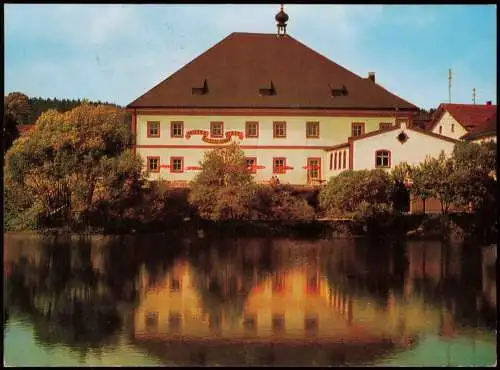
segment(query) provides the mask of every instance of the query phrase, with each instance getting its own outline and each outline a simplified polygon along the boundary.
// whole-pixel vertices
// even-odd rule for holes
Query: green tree
[[[19,137],[19,131],[18,126],[27,123],[28,117],[30,113],[30,106],[28,101],[28,97],[24,94],[19,92],[13,92],[4,97],[4,122],[3,135],[4,155],[11,146],[15,139]]]
[[[251,214],[251,219],[268,220],[293,221],[312,221],[315,216],[314,208],[310,206],[306,200],[293,194],[293,188],[286,185],[273,186],[265,185],[258,185],[250,204]]]
[[[43,113],[37,121],[35,130],[30,136],[17,139],[6,155],[6,174],[12,185],[22,188],[25,193],[33,197],[35,203],[41,205],[45,216],[57,215],[67,223],[72,217],[90,209],[97,201],[105,199],[109,201],[116,200],[116,189],[120,189],[120,200],[132,195],[126,192],[131,186],[137,188],[140,180],[140,160],[127,151],[130,141],[129,128],[123,124],[124,111],[120,109],[108,106],[95,106],[88,104],[83,104],[63,114],[53,109]]]
[[[334,217],[350,217],[365,221],[373,219],[382,215],[386,215],[392,213],[391,191],[392,193],[392,182],[390,176],[383,170],[369,170],[355,171],[350,170],[343,172],[339,175],[331,178],[319,195],[320,206],[325,212],[327,216]]]
[[[456,202],[458,194],[456,187],[456,179],[457,175],[454,167],[454,163],[452,158],[446,156],[444,152],[441,152],[438,158],[431,158],[426,162],[425,169],[427,176],[430,180],[432,185],[431,190],[431,195],[440,201],[442,215],[448,215],[450,206]]]
[[[476,231],[482,232],[482,237],[489,239],[494,237],[497,220],[497,187],[498,187],[496,175],[496,143],[491,142],[486,144],[464,143],[460,143],[456,145],[453,153],[455,176],[454,177],[454,185],[457,196],[455,200],[458,205],[465,206],[471,206],[474,213],[475,219]]]
[[[408,187],[410,179],[411,167],[408,163],[402,162],[394,167],[391,173],[391,178],[393,182],[393,186],[391,199],[395,209],[402,211],[409,211],[409,206],[410,200]]]
[[[198,211],[201,217],[211,220],[217,220],[238,219],[247,218],[249,213],[248,204],[255,191],[255,184],[253,179],[247,168],[245,154],[236,143],[232,143],[231,145],[206,152],[201,163],[201,172],[197,174],[195,178],[191,183],[191,192],[189,197],[189,201]]]

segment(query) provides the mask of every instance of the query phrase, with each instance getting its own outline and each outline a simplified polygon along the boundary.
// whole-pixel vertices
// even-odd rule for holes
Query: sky
[[[278,4],[180,4],[128,5],[112,4],[4,4],[5,52],[5,93],[20,91],[31,97],[101,100],[125,106],[233,32],[276,33],[275,15],[279,10]],[[429,109],[448,101],[448,69],[452,69],[451,99],[453,103],[472,103],[472,89],[476,88],[476,104],[483,104],[489,100],[496,102],[497,86],[496,5],[349,5],[284,4],[289,19],[286,33],[363,78],[375,71],[377,83],[398,96],[422,108]]]

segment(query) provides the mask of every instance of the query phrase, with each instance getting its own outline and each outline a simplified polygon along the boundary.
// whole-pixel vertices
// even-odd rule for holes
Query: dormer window
[[[276,90],[272,81],[270,81],[270,86],[268,87],[259,89],[260,96],[261,95],[268,95],[266,96],[276,95]]]
[[[331,87],[331,93],[332,97],[346,96],[349,94],[345,85],[340,86],[342,87]]]
[[[204,79],[204,82],[202,87],[193,87],[192,90],[192,94],[195,95],[204,95],[208,93],[208,84],[206,79]]]

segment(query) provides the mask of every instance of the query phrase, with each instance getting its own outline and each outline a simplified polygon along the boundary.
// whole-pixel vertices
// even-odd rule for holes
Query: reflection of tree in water
[[[82,240],[75,244],[65,241],[57,240],[53,242],[43,242],[40,246],[40,256],[29,261],[25,258],[12,264],[11,274],[7,282],[10,286],[9,293],[9,304],[29,316],[34,324],[36,340],[45,345],[64,344],[83,353],[87,352],[89,348],[96,348],[112,336],[120,326],[121,320],[116,307],[116,302],[108,290],[93,269],[90,257],[90,241]]]
[[[245,303],[249,293],[259,282],[271,274],[270,241],[261,240],[263,242],[253,246],[241,245],[237,240],[228,239],[211,243],[210,248],[201,249],[190,256],[190,260],[195,269],[194,283],[201,296],[205,310],[214,321],[223,316],[234,324],[241,317]]]
[[[387,242],[376,245],[372,240],[369,245],[367,240],[346,239],[330,241],[330,245],[325,245],[320,252],[321,256],[320,260],[321,270],[332,286],[349,295],[368,296],[381,308],[386,306],[389,299],[390,290],[397,296],[402,295],[408,266],[407,258],[403,245],[395,242]]]
[[[151,284],[157,283],[171,266],[174,260],[183,250],[183,245],[182,241],[171,236],[167,237],[163,235],[145,235],[143,236],[137,236],[115,237],[108,241],[103,249],[104,257],[104,267],[105,275],[102,279],[111,291],[114,298],[119,301],[137,303],[140,288],[137,283],[142,265],[147,269]]]

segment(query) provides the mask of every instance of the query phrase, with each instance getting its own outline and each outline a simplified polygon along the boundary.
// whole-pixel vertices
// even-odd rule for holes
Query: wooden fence
[[[435,198],[428,198],[425,202],[425,214],[437,214],[442,212],[441,205],[440,201]],[[410,201],[409,213],[414,214],[423,213],[423,202],[421,199],[411,196]],[[472,212],[471,207],[463,207],[452,204],[449,208],[448,212]]]

